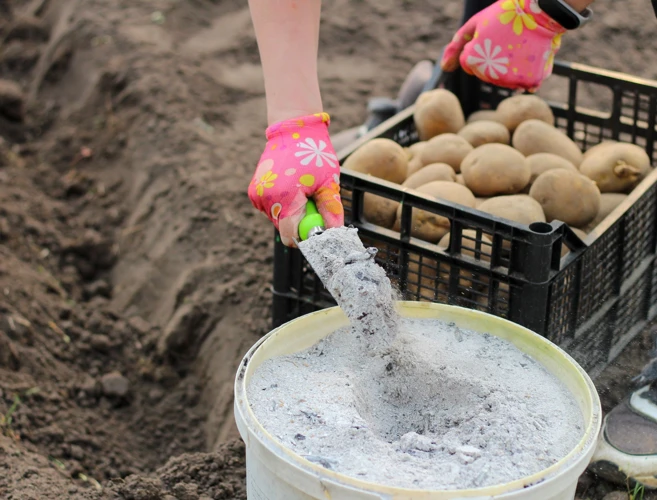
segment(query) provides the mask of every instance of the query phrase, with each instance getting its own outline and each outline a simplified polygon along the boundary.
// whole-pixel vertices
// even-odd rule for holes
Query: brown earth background
[[[270,327],[273,227],[252,208],[245,191],[264,144],[265,100],[257,47],[245,0],[0,0],[0,499],[245,499],[244,451],[232,418],[232,379],[242,355]],[[324,3],[320,47],[320,73],[325,109],[331,114],[333,132],[363,123],[368,96],[395,95],[409,69],[420,59],[435,59],[458,26],[462,3],[442,1],[336,0]],[[594,23],[566,37],[558,58],[656,79],[657,24],[649,0],[597,0]],[[607,410],[619,401],[647,358],[647,331],[596,381]],[[598,499],[617,488],[585,475],[580,484],[580,498]],[[591,90],[586,97],[590,105],[609,107],[609,96]],[[549,81],[543,93],[557,99],[562,95],[557,81]]]

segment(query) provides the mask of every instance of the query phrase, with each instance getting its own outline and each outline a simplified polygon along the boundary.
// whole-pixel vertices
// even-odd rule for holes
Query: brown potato
[[[577,234],[580,239],[584,240],[588,237],[587,232],[581,229],[572,227],[571,230]]]
[[[547,223],[556,220],[562,221],[573,227],[582,227],[591,222],[599,211],[601,198],[600,191],[594,182],[580,173],[562,169],[547,170],[537,178],[530,190],[530,196],[539,202],[543,208]]]
[[[588,236],[586,232],[582,230],[577,228],[571,227],[570,229],[577,234],[577,235],[580,239],[584,241],[587,237]],[[561,256],[562,258],[569,253],[570,253],[570,249],[564,244],[562,244],[561,252]]]
[[[540,120],[533,119],[527,120],[520,124],[513,135],[512,143],[513,147],[526,156],[528,156],[538,153],[551,153],[564,158],[571,162],[576,168],[581,164],[583,155],[579,148],[566,134]]]
[[[475,208],[479,208],[480,205],[491,198],[487,197],[477,197],[476,199],[476,203]]]
[[[521,224],[528,225],[537,222],[545,222],[545,216],[542,208],[539,203],[528,195],[522,194],[516,194],[493,197],[479,204],[476,208],[481,211],[511,221]],[[508,252],[511,248],[511,242],[505,239],[503,242],[502,248]]]
[[[513,135],[512,142],[513,147],[526,156],[528,156],[538,153],[551,153],[562,157],[568,160],[577,168],[581,164],[583,155],[579,148],[566,134],[542,121],[535,119],[531,119],[525,121],[520,124]]]
[[[495,110],[481,110],[471,113],[467,119],[467,123],[474,123],[480,121],[493,121],[498,123],[502,123],[501,119]]]
[[[407,169],[407,178],[411,176],[423,168],[424,166],[419,156],[420,155],[416,155],[408,162]]]
[[[402,186],[410,188],[417,188],[430,182],[440,180],[445,181],[456,182],[456,174],[454,170],[450,165],[443,163],[436,163],[425,166],[407,178],[402,185]]]
[[[468,124],[457,133],[466,140],[475,148],[484,144],[493,143],[510,144],[510,134],[507,128],[498,122],[481,120]]]
[[[491,143],[480,146],[467,155],[461,165],[463,176],[467,187],[476,195],[482,197],[518,193],[528,184],[531,174],[530,169],[523,155],[508,145]]]
[[[507,129],[512,132],[522,123],[527,120],[534,119],[540,120],[549,125],[554,126],[555,121],[553,112],[547,102],[535,95],[529,95],[523,94],[509,97],[500,102],[496,111],[501,123],[504,124]]]
[[[605,193],[612,192],[627,192],[633,189],[652,169],[650,158],[643,148],[634,144],[624,143],[618,143],[599,148],[597,152],[590,153],[580,166],[580,172],[596,182],[601,192]]]
[[[513,195],[499,196],[488,199],[477,206],[477,209],[495,216],[526,225],[536,222],[546,222],[546,217],[540,204],[529,195],[519,194]]]
[[[407,148],[411,155],[411,159],[418,156],[422,149],[426,146],[427,142],[425,141],[420,141],[411,145]]]
[[[611,140],[605,140],[600,143],[595,145],[591,147],[583,153],[583,159],[585,159],[593,154],[597,154],[600,151],[607,147],[618,143],[617,141]]]
[[[444,133],[456,133],[464,126],[465,121],[461,105],[456,95],[445,89],[436,89],[421,93],[415,103],[414,120],[418,133],[420,139],[424,141]]]
[[[586,226],[583,229],[588,232],[592,231],[596,227],[612,212],[624,201],[627,199],[628,195],[620,193],[602,193],[601,196],[600,208],[595,218]]]
[[[461,175],[460,173],[456,175],[456,182],[461,185],[466,186],[465,181],[462,174]]]
[[[461,240],[462,243],[461,254],[476,260],[484,262],[490,262],[490,255],[492,252],[492,242],[486,235],[482,234],[480,239],[482,243],[478,245],[475,240],[477,239],[477,232],[474,230],[467,229],[462,232],[463,236],[468,237]],[[464,289],[469,289],[473,288],[473,279],[480,281],[484,284],[488,282],[487,278],[465,270],[460,270],[459,286]],[[438,246],[449,252],[450,238],[450,233],[448,233],[439,241]],[[445,265],[441,265],[441,270],[443,270],[448,277],[449,274],[449,266]]]
[[[414,295],[418,301],[431,302],[435,300],[435,289],[446,291],[446,286],[442,283],[437,281],[438,271],[439,265],[437,260],[429,258],[425,256],[421,258],[421,265],[420,262],[420,256],[416,254],[409,254],[408,271],[407,291]]]
[[[393,227],[396,217],[397,210],[400,204],[396,201],[369,193],[364,193],[363,198],[363,215],[366,221],[389,229]]]
[[[420,154],[420,161],[425,165],[436,163],[445,163],[449,165],[454,169],[456,173],[460,172],[460,165],[463,160],[473,149],[472,145],[464,138],[452,133],[444,133],[428,141],[426,146],[422,150]]]
[[[350,169],[365,174],[371,175],[375,177],[399,184],[400,184],[407,178],[407,164],[408,162],[406,154],[401,146],[390,139],[376,138],[367,142],[354,151],[343,163],[343,168]]]
[[[530,185],[534,182],[539,175],[546,171],[559,168],[570,170],[576,172],[578,170],[571,162],[560,156],[550,153],[537,153],[527,157],[527,161],[529,165],[531,172]]]
[[[418,238],[432,243],[436,243],[449,231],[451,223],[448,218],[423,210],[417,209],[413,209],[412,218],[411,235]],[[446,181],[436,181],[423,185],[415,190],[438,200],[443,200],[473,208],[475,205],[475,197],[469,189],[454,182]],[[403,203],[398,206],[395,227],[399,231]]]
[[[488,296],[490,285],[483,288],[481,292],[476,295],[476,301],[481,311],[490,312],[494,309],[498,310],[505,307],[504,304],[508,304],[510,299],[510,286],[506,283],[498,281],[496,293],[495,291],[493,300],[489,303],[489,299]]]

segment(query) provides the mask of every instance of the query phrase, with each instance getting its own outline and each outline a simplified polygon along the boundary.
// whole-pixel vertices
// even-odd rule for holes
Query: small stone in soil
[[[104,396],[123,398],[129,393],[130,388],[130,384],[129,380],[118,372],[112,372],[105,375],[101,379],[101,384]]]
[[[70,449],[70,453],[71,457],[77,460],[81,460],[85,457],[84,451],[80,446],[76,445],[71,445]]]
[[[628,496],[627,492],[615,491],[617,492],[612,492],[604,496],[603,500],[627,500]]]
[[[138,316],[136,316],[129,319],[128,323],[133,330],[137,333],[144,335],[148,333],[151,329],[150,323]]]
[[[164,391],[162,389],[158,388],[154,388],[149,391],[148,396],[151,401],[154,402],[161,400],[164,395]]]
[[[79,389],[83,391],[88,394],[92,394],[96,393],[97,388],[97,384],[94,378],[89,376],[87,376],[79,386]]]
[[[91,335],[90,342],[92,348],[100,352],[105,353],[109,352],[112,346],[111,340],[105,335],[99,334]]]

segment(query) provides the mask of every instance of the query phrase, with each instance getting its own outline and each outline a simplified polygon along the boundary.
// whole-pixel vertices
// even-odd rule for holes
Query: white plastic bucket
[[[566,385],[577,401],[584,417],[585,433],[578,445],[563,459],[539,473],[512,482],[478,489],[433,491],[397,488],[361,481],[324,468],[303,458],[284,446],[265,430],[257,420],[249,405],[246,389],[255,370],[267,359],[300,351],[310,347],[322,338],[349,323],[340,308],[325,309],[296,319],[272,331],[253,346],[243,359],[237,373],[235,385],[235,417],[240,434],[246,445],[247,495],[250,500],[306,500],[310,499],[333,500],[430,500],[485,499],[570,500],[574,499],[578,478],[585,470],[593,454],[601,424],[601,410],[599,398],[592,381],[580,366],[567,354],[551,342],[523,327],[498,317],[464,308],[424,302],[399,302],[398,309],[403,317],[437,319],[455,323],[462,328],[491,334],[507,340],[539,362]]]

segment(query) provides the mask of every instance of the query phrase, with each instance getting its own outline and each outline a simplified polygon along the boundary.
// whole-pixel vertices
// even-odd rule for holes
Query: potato
[[[491,198],[487,197],[477,197],[476,200],[475,208],[479,208],[480,205]]]
[[[420,256],[416,254],[409,254],[408,271],[407,291],[416,296],[418,301],[427,301],[432,302],[435,298],[435,288],[444,292],[446,288],[445,284],[436,281],[439,265],[436,260],[423,256],[420,264]]]
[[[406,154],[401,146],[390,139],[376,138],[365,143],[353,152],[343,163],[344,168],[353,170],[361,173],[366,174],[395,183],[400,184],[406,179],[408,162]]]
[[[599,148],[597,152],[590,153],[580,166],[580,172],[596,182],[601,192],[627,192],[631,190],[652,170],[650,158],[642,147],[633,144],[625,143],[618,143]]]
[[[444,133],[456,133],[464,126],[465,122],[462,107],[456,95],[445,89],[436,89],[421,93],[415,103],[414,120],[420,140],[427,140]]]
[[[493,197],[479,204],[476,208],[483,212],[524,225],[528,225],[537,222],[545,222],[545,216],[542,208],[539,203],[528,195],[522,194],[516,194],[514,195],[509,195]],[[505,239],[501,247],[508,252],[511,248],[511,242]]]
[[[571,227],[571,229],[580,239],[585,240],[587,237],[588,236],[586,232],[583,230],[577,228]]]
[[[578,171],[574,165],[566,159],[551,153],[537,153],[526,157],[531,171],[530,184],[534,182],[539,175],[546,171],[559,168],[565,169],[573,171]]]
[[[466,186],[465,181],[462,174],[461,175],[460,173],[456,175],[456,182],[461,185]]]
[[[587,177],[577,172],[563,169],[549,170],[538,176],[530,190],[530,196],[539,202],[543,208],[547,223],[556,220],[562,221],[574,227],[582,227],[591,222],[599,211],[601,198],[600,191],[594,182]]]
[[[476,241],[477,237],[477,231],[468,229],[462,231],[462,235],[467,238],[461,239],[461,255],[463,255],[482,262],[490,262],[490,255],[492,252],[492,242],[486,235],[482,234],[480,238],[482,243],[478,245]],[[459,273],[460,275],[459,284],[461,288],[470,289],[474,287],[473,279],[484,284],[488,282],[487,277],[482,276],[478,277],[478,273],[474,273],[463,269]],[[450,233],[448,233],[439,241],[438,246],[449,252],[450,238]],[[444,264],[439,268],[449,277],[449,266]]]
[[[582,240],[584,241],[587,237],[588,236],[586,232],[582,230],[577,228],[571,227],[570,229]],[[564,244],[562,244],[561,252],[561,256],[562,258],[569,253],[570,253],[570,249]]]
[[[546,222],[546,217],[540,204],[529,195],[520,194],[512,195],[500,196],[488,199],[477,206],[477,209],[495,216],[526,225],[536,222]]]
[[[435,181],[445,181],[456,182],[456,174],[454,170],[451,166],[444,163],[435,163],[425,166],[407,178],[402,185],[409,188],[417,188],[430,182]]]
[[[424,166],[419,156],[420,155],[416,155],[408,162],[407,169],[407,178],[414,174],[423,168]]]
[[[513,147],[526,156],[528,156],[538,153],[551,153],[563,157],[572,163],[575,167],[579,167],[582,161],[583,155],[579,148],[566,134],[559,130],[540,120],[535,119],[527,120],[520,124],[513,135],[512,143]]]
[[[547,102],[535,95],[529,95],[524,94],[512,96],[501,101],[496,110],[497,115],[500,121],[508,130],[512,132],[522,123],[527,120],[535,119],[540,120],[549,125],[554,126],[555,121],[553,113]]]
[[[588,225],[583,228],[584,230],[589,232],[597,226],[627,198],[627,194],[615,193],[602,193],[601,198],[600,207],[596,216]]]
[[[478,121],[493,121],[498,123],[502,123],[501,119],[495,110],[481,110],[471,113],[467,119],[467,123],[474,123]]]
[[[473,146],[464,138],[452,133],[444,133],[428,141],[426,146],[422,150],[420,154],[420,160],[425,165],[436,163],[445,163],[449,165],[454,169],[456,173],[460,173],[460,165],[464,158],[473,150]]]
[[[410,145],[407,149],[411,155],[411,159],[418,156],[421,151],[427,143],[426,141],[420,141]]]
[[[412,216],[411,235],[420,239],[433,243],[437,243],[450,229],[450,222],[448,218],[427,211],[414,208],[412,212]],[[438,200],[443,200],[473,208],[475,205],[475,197],[469,189],[454,182],[446,181],[436,181],[423,185],[415,190]],[[398,206],[395,227],[397,231],[400,226],[403,203]]]
[[[399,202],[370,193],[364,193],[363,198],[363,214],[366,221],[389,229],[393,227],[396,217],[397,210],[400,204]]]
[[[585,159],[593,154],[595,154],[605,148],[614,144],[616,144],[619,142],[612,140],[606,140],[602,142],[593,146],[583,153],[583,159]]]
[[[510,134],[507,128],[503,125],[497,122],[481,120],[476,122],[465,125],[457,134],[467,140],[475,148],[484,144],[495,143],[510,144]]]
[[[480,146],[467,155],[461,164],[461,168],[466,185],[475,195],[482,197],[518,193],[528,184],[531,174],[529,166],[524,156],[508,145],[491,143]]]

